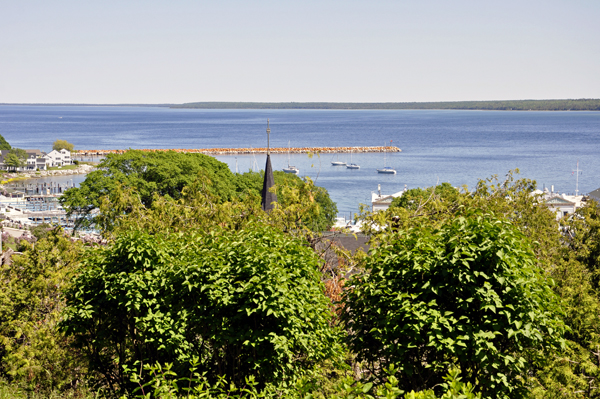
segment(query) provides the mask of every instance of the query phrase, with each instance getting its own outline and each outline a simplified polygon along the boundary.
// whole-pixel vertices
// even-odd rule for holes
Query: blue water
[[[384,163],[383,154],[353,154],[353,161],[361,166],[360,171],[330,166],[333,154],[311,157],[292,153],[290,163],[300,168],[300,176],[308,176],[329,190],[341,213],[356,211],[359,202],[368,203],[372,192],[381,184],[383,193],[393,193],[408,188],[430,186],[440,182],[449,182],[456,186],[467,185],[471,187],[480,179],[496,174],[503,175],[510,169],[520,168],[521,176],[537,180],[539,187],[554,185],[557,191],[571,193],[575,192],[575,177],[572,173],[578,160],[583,171],[579,178],[579,191],[585,193],[600,187],[600,112],[441,111],[427,110],[193,110],[147,107],[8,106],[0,106],[0,133],[14,146],[22,148],[38,148],[49,152],[54,140],[61,139],[74,143],[76,149],[173,148],[261,147],[266,145],[266,119],[271,121],[271,146],[285,148],[290,140],[292,147],[325,146],[381,146],[391,141],[402,149],[401,153],[387,154],[386,164],[397,169],[398,175],[382,175],[375,173]],[[237,156],[238,169],[243,172],[253,167],[254,156]],[[288,164],[287,155],[277,154],[273,156],[274,169],[281,169]],[[232,156],[217,156],[235,171],[236,158]],[[256,164],[264,169],[265,155],[256,155]],[[339,159],[349,161],[349,154],[341,154]]]

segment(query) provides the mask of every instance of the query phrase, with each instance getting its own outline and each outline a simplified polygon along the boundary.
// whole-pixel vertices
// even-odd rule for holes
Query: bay
[[[600,187],[600,112],[533,112],[509,111],[409,110],[220,110],[174,109],[155,107],[47,106],[0,106],[0,132],[14,147],[50,150],[54,140],[61,139],[74,143],[76,149],[260,147],[266,144],[266,120],[271,119],[271,146],[287,147],[289,141],[292,147],[343,146],[380,146],[391,143],[401,148],[401,153],[386,154],[386,163],[398,171],[397,175],[382,175],[375,172],[384,165],[383,153],[353,154],[353,161],[361,166],[360,171],[331,166],[332,154],[315,155],[291,154],[290,163],[300,168],[300,176],[307,176],[328,190],[333,200],[337,202],[340,213],[356,212],[359,202],[369,203],[371,193],[381,184],[382,192],[389,194],[408,188],[431,186],[442,182],[473,187],[477,181],[495,174],[503,176],[511,169],[520,168],[521,177],[535,179],[540,187],[554,185],[556,191],[574,193],[576,189],[575,169],[578,160],[582,171],[579,177],[579,193],[586,193]],[[245,171],[254,167],[264,168],[265,155],[216,156],[233,170]],[[288,155],[275,153],[272,158],[274,169],[280,169],[288,165]],[[340,160],[349,161],[349,154],[340,154]]]

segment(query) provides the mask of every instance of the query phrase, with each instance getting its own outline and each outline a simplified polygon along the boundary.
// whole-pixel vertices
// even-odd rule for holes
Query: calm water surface
[[[14,146],[22,148],[38,148],[49,152],[55,139],[64,139],[75,144],[75,149],[176,148],[258,147],[266,145],[266,119],[271,121],[271,145],[276,147],[297,146],[380,146],[390,142],[402,149],[401,153],[387,154],[386,164],[397,169],[398,175],[378,175],[375,170],[384,164],[383,154],[353,154],[353,161],[361,166],[360,171],[330,166],[333,154],[311,157],[292,153],[290,163],[300,168],[300,176],[308,176],[327,189],[341,212],[355,212],[359,202],[370,202],[370,193],[381,183],[383,193],[392,193],[407,188],[430,186],[439,182],[472,186],[480,179],[519,168],[523,177],[535,179],[540,187],[554,185],[560,192],[575,192],[575,164],[580,161],[579,191],[585,193],[600,187],[600,112],[559,112],[391,110],[189,110],[151,107],[5,106],[0,106],[0,133]],[[249,156],[217,156],[233,170],[245,171],[254,167],[264,168],[265,155]],[[280,169],[288,165],[288,155],[276,154],[273,158],[274,169]],[[340,154],[340,160],[349,161],[349,154]]]

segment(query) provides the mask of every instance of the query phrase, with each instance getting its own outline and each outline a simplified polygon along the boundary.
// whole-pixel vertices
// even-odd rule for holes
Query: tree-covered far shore
[[[495,101],[466,101],[444,102],[375,102],[371,103],[351,102],[196,102],[177,105],[171,105],[171,108],[220,109],[349,109],[362,110],[375,109],[382,110],[389,109],[399,110],[403,109],[408,110],[496,110],[529,111],[600,111],[600,99],[551,99],[549,100],[517,100]]]
[[[297,102],[216,102],[212,101],[177,104],[100,104],[66,103],[0,103],[0,106],[20,105],[35,106],[106,106],[129,107],[165,107],[177,109],[181,108],[190,109],[339,109],[368,110],[478,110],[537,111],[600,111],[600,99],[548,99],[544,100],[505,100],[471,101],[433,102]]]

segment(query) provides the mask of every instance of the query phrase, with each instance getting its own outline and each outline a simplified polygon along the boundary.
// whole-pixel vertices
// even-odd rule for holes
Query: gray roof
[[[574,203],[563,198],[559,196],[555,196],[545,201],[547,202],[544,202],[548,205],[574,205]]]
[[[600,202],[600,188],[597,189],[593,191],[588,194],[590,198],[592,198],[599,202]]]

